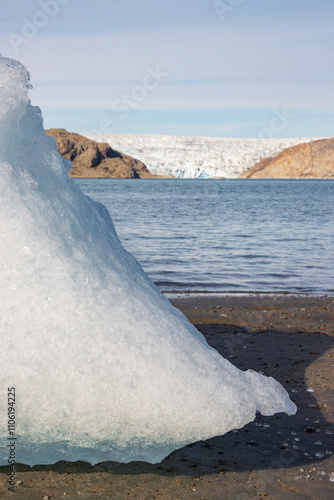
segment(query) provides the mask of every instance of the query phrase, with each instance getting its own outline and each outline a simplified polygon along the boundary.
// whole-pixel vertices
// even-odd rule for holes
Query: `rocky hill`
[[[334,138],[331,138],[297,145],[293,147],[286,149],[273,158],[268,158],[259,162],[241,175],[242,178],[334,178]]]
[[[56,138],[59,152],[64,158],[73,162],[72,167],[69,172],[70,176],[76,178],[152,178],[157,176],[151,174],[144,164],[140,161],[119,152],[111,148],[109,144],[94,141],[75,133],[70,133],[63,129],[50,129],[46,131],[47,135]]]

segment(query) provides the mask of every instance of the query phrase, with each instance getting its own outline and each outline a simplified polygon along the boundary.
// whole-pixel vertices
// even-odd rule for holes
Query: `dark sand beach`
[[[319,297],[292,295],[250,295],[175,297],[172,301],[176,307],[180,308],[205,336],[209,344],[242,370],[250,368],[274,377],[282,383],[298,407],[296,416],[281,414],[270,417],[258,417],[244,428],[203,442],[198,442],[176,451],[159,464],[136,463],[126,464],[107,462],[92,466],[84,462],[69,463],[61,462],[54,465],[29,467],[24,465],[17,465],[15,494],[7,490],[8,467],[0,467],[0,499],[32,499],[63,498],[148,499],[188,500],[192,498],[204,500],[227,499],[245,500],[266,497],[270,499],[334,499],[334,388],[333,374],[334,360],[334,297]]]

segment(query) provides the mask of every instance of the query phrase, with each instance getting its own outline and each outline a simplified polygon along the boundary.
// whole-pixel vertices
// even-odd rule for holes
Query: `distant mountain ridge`
[[[56,138],[59,152],[64,158],[73,162],[69,173],[71,177],[84,178],[149,178],[162,177],[197,178],[334,178],[334,139],[234,139],[167,136],[114,134],[94,134],[86,136],[68,132],[64,129],[50,129],[45,133]],[[146,161],[137,160],[133,156]],[[124,150],[126,154],[119,152]],[[149,165],[150,171],[145,165]]]
[[[70,176],[76,178],[151,178],[156,176],[152,175],[142,162],[111,148],[109,144],[96,142],[78,134],[68,132],[64,129],[48,129],[45,134],[56,138],[59,152],[66,160],[72,161],[72,166],[69,172]]]
[[[298,144],[312,141],[319,138],[267,139],[243,139],[171,136],[163,135],[106,134],[84,134],[88,138],[107,143],[113,148],[122,151],[126,154],[139,159],[145,164],[152,174],[172,176],[179,178],[238,178],[245,171],[260,161],[268,157],[272,158],[285,149]]]
[[[334,138],[331,138],[298,145],[284,150],[273,158],[264,159],[242,174],[241,178],[316,178],[329,179],[334,178]]]

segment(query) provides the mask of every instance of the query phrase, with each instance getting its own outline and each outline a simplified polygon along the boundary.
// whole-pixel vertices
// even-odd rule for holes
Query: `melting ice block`
[[[0,198],[1,202],[0,243],[0,374],[1,386],[0,409],[0,445],[1,463],[6,464],[9,456],[8,447],[7,387],[16,387],[16,461],[30,464],[53,463],[59,460],[85,460],[92,463],[108,460],[127,462],[133,460],[157,462],[174,450],[192,442],[223,434],[254,419],[256,410],[267,416],[279,411],[294,415],[296,408],[279,382],[252,371],[240,371],[207,344],[204,338],[159,291],[146,275],[138,263],[120,244],[107,209],[84,195],[68,176],[54,139],[44,133],[40,109],[32,106],[28,98],[29,76],[24,66],[13,60],[0,57]]]

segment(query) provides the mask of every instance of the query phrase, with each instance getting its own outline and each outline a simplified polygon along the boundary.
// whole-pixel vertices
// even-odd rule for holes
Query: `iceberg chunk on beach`
[[[253,420],[257,411],[269,416],[279,411],[294,414],[296,409],[283,387],[276,381],[252,371],[241,372],[211,347],[180,311],[174,308],[150,280],[135,259],[121,245],[107,209],[84,195],[68,175],[54,139],[45,135],[40,109],[32,106],[28,98],[29,75],[22,63],[0,56],[0,196],[1,204],[0,227],[0,375],[1,385],[0,412],[0,451],[2,464],[8,464],[8,419],[7,388],[15,388],[15,412],[16,461],[28,464],[45,464],[63,460],[83,460],[93,463],[109,460],[128,462],[134,459],[157,463],[174,450],[192,442],[224,434]]]

